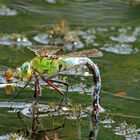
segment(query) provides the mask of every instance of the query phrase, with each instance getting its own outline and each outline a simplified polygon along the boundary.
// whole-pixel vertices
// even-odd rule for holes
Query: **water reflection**
[[[25,134],[29,134],[25,137],[28,137],[34,140],[58,140],[59,138],[58,133],[57,133],[59,129],[60,129],[64,128],[66,123],[66,118],[62,124],[52,128],[48,128],[42,129],[39,127],[41,125],[38,119],[38,115],[34,115],[32,119],[32,126],[31,131],[27,129],[27,126],[26,128],[27,132],[26,130],[27,133]],[[50,132],[51,134],[51,131],[53,136],[51,136]],[[21,119],[21,118],[19,115],[20,119]]]
[[[0,139],[4,140],[8,140],[11,138],[13,138],[17,140],[57,140],[65,140],[71,138],[71,139],[75,138],[80,140],[84,138],[87,139],[92,140],[96,140],[98,134],[98,130],[99,126],[95,123],[93,116],[91,116],[90,120],[86,122],[87,125],[89,129],[89,132],[85,134],[85,130],[84,132],[83,130],[86,125],[83,126],[82,121],[83,120],[76,120],[79,122],[78,125],[75,126],[75,128],[71,128],[71,124],[75,122],[73,120],[69,121],[66,117],[62,116],[58,118],[54,118],[52,122],[49,117],[45,118],[46,120],[44,125],[43,121],[44,123],[43,118],[40,118],[37,114],[32,116],[32,118],[25,118],[19,111],[18,114],[18,119],[20,119],[22,126],[22,128],[17,129],[17,131],[11,133],[6,135],[0,136]]]
[[[100,123],[98,125],[96,122],[95,117],[91,109],[87,109],[87,107],[85,110],[89,110],[86,113],[90,115],[84,115],[84,111],[84,110],[81,106],[79,105],[70,108],[66,107],[62,107],[64,111],[63,114],[60,110],[59,112],[51,108],[49,112],[42,111],[44,110],[48,110],[50,109],[46,109],[47,105],[43,105],[39,104],[38,106],[34,106],[37,104],[31,105],[23,103],[1,103],[1,107],[10,107],[10,109],[9,113],[11,113],[11,109],[14,109],[14,112],[17,112],[18,120],[19,118],[22,124],[22,128],[18,129],[12,133],[5,135],[0,137],[0,139],[5,140],[10,140],[7,138],[12,137],[19,137],[23,140],[31,139],[36,140],[52,140],[59,139],[76,138],[80,140],[84,137],[86,139],[92,140],[96,140],[98,136],[99,131],[99,127],[100,125],[104,127],[106,129],[111,129],[111,132],[114,128],[114,132],[116,135],[120,135],[125,136],[126,139],[139,139],[140,135],[140,129],[137,128],[134,124],[132,125],[125,122],[120,124],[109,115],[105,115],[104,119],[100,119]],[[29,113],[30,110],[31,115],[28,114],[28,116],[22,112],[22,108],[25,109],[26,107],[25,113]],[[86,129],[86,133],[85,135],[85,131],[83,131],[84,127],[88,127],[89,128],[88,132]],[[50,103],[50,106],[55,106],[54,103]],[[71,132],[75,134],[72,138],[71,133]],[[76,126],[69,127],[75,123]],[[50,115],[44,115],[44,113],[48,114]]]
[[[70,139],[76,138],[80,140],[84,137],[89,138],[90,140],[96,137],[98,130],[98,126],[96,122],[95,123],[95,118],[93,114],[90,118],[90,120],[88,119],[91,114],[92,110],[91,110],[87,112],[87,108],[83,109],[82,105],[73,106],[70,108],[62,106],[63,112],[62,111],[62,110],[59,111],[52,108],[49,110],[47,105],[43,105],[39,104],[37,107],[37,104],[16,103],[4,103],[5,102],[1,103],[1,108],[8,108],[8,112],[6,116],[6,119],[10,114],[12,115],[17,114],[16,120],[13,121],[17,120],[18,124],[22,124],[19,128],[19,126],[15,124],[16,130],[15,128],[10,131],[12,133],[10,133],[6,135],[0,136],[0,139],[5,140],[9,140],[9,138],[21,138],[21,140],[33,139],[34,140],[53,140],[61,138],[62,139],[66,139],[72,138]],[[90,128],[88,131],[84,131],[85,127]],[[50,107],[55,106],[54,103],[50,103]],[[30,113],[31,114],[26,115],[26,113]],[[5,126],[8,129],[7,132],[10,130]],[[11,125],[12,121],[10,121]],[[10,107],[10,112],[9,110]],[[23,112],[24,109],[24,114]]]
[[[99,128],[99,124],[95,123],[94,118],[94,117],[95,116],[91,115],[90,125],[88,126],[90,126],[89,139],[90,140],[96,140],[98,135]]]
[[[59,132],[59,130],[64,128],[66,124],[66,119],[64,119],[64,120],[60,125],[54,126],[51,128],[42,128],[40,127],[44,125],[38,120],[38,115],[34,115],[31,120],[32,124],[31,122],[31,127],[27,124],[20,114],[20,112],[18,112],[18,119],[20,119],[23,126],[22,130],[21,128],[16,131],[18,132],[8,134],[6,135],[0,136],[0,140],[60,140],[59,137],[58,130]]]

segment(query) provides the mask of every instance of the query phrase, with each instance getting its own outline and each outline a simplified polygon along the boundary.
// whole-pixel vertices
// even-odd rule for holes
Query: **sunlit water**
[[[16,0],[8,1],[1,0],[0,3],[5,4],[5,6],[0,7],[0,33],[10,34],[15,33],[24,34],[28,37],[30,41],[26,40],[21,40],[21,38],[17,38],[17,40],[6,39],[2,42],[0,39],[0,44],[5,43],[13,43],[12,45],[19,44],[25,46],[29,43],[34,43],[33,37],[48,29],[53,24],[59,24],[61,20],[67,21],[73,30],[79,27],[84,28],[83,35],[80,35],[84,42],[93,46],[104,48],[104,50],[108,47],[116,46],[115,50],[117,53],[120,49],[125,50],[127,45],[131,47],[125,51],[128,56],[125,56],[108,53],[104,53],[104,57],[95,59],[101,69],[103,85],[101,89],[117,94],[118,92],[125,91],[128,96],[139,98],[139,93],[140,89],[139,86],[140,78],[138,60],[140,54],[137,49],[139,46],[139,31],[135,30],[139,28],[140,19],[139,15],[140,11],[140,5],[132,2],[131,4],[122,0],[105,0],[107,1],[99,0],[57,0],[51,1],[44,0],[36,1],[30,0],[22,1]],[[125,100],[122,96],[122,99],[110,96],[110,95],[102,95],[103,103],[109,112],[112,111],[120,113],[126,113],[126,118],[121,117],[116,119],[113,115],[112,119],[101,115],[101,124],[98,126],[92,126],[92,120],[89,116],[81,120],[68,120],[65,127],[57,131],[60,138],[65,140],[70,139],[83,140],[89,139],[89,135],[93,138],[102,139],[108,136],[107,130],[116,140],[121,139],[140,139],[139,125],[135,126],[135,123],[139,122],[139,118],[138,120],[133,119],[138,116],[139,113],[137,108],[140,106],[139,102],[132,100]],[[17,121],[17,116],[12,114],[5,109],[2,110],[1,118],[6,118],[9,122],[9,126],[7,127],[5,122],[1,122],[0,125],[1,130],[0,135],[4,135],[1,139],[6,138],[5,134],[10,134],[10,132],[16,133],[18,129],[24,128],[24,129],[32,130],[31,125],[22,123],[19,120],[15,129],[13,122]],[[61,119],[53,117],[55,118],[48,118],[40,119],[41,123],[38,130],[45,130],[54,128],[54,122],[56,127],[59,126]],[[102,39],[107,36],[107,40],[101,44],[95,41],[97,38]],[[127,113],[131,119],[130,124],[125,123],[119,123],[127,119]],[[81,93],[82,88],[70,86],[70,91],[79,90]],[[30,121],[27,117],[25,121],[29,122]],[[62,121],[64,121],[66,117],[62,117]],[[132,48],[136,46],[136,50]],[[111,102],[107,99],[111,98]],[[95,136],[91,136],[94,132]],[[134,52],[137,54],[130,54]],[[119,41],[114,43],[113,41]],[[132,120],[134,124],[131,124]],[[96,30],[97,34],[94,33]],[[127,112],[131,111],[130,114]],[[10,105],[5,107],[10,107]],[[120,134],[123,138],[119,136]],[[89,40],[87,37],[88,34]],[[131,104],[131,106],[127,106]]]

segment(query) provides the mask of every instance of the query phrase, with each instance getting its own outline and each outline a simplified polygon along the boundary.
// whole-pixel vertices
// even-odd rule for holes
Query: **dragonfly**
[[[9,102],[11,101],[21,94],[26,87],[28,86],[32,79],[34,79],[34,88],[35,86],[34,94],[34,98],[38,97],[42,95],[41,87],[39,81],[40,79],[44,81],[45,83],[53,88],[57,91],[62,95],[62,99],[60,103],[60,106],[63,102],[64,93],[67,97],[69,83],[59,80],[53,80],[52,77],[53,77],[62,73],[62,72],[69,71],[75,67],[86,66],[91,74],[92,74],[94,87],[92,95],[92,100],[93,112],[94,114],[98,114],[100,105],[99,104],[101,85],[101,79],[100,72],[98,66],[88,57],[100,57],[104,54],[96,49],[86,50],[84,50],[80,52],[75,52],[67,54],[59,55],[59,53],[62,49],[62,48],[43,46],[36,45],[34,46],[28,47],[31,51],[35,52],[36,56],[35,58],[22,64],[22,66],[17,68],[13,74],[9,70],[6,74],[7,79],[8,83],[12,83],[10,82],[13,76],[14,77],[19,77],[23,79],[26,83],[22,89],[13,97],[9,100]],[[53,83],[57,83],[62,84],[67,88],[64,89],[66,89],[65,93],[58,87]]]

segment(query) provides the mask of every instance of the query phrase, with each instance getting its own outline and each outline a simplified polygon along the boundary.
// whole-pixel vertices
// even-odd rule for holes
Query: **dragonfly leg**
[[[46,83],[52,87],[62,95],[62,98],[60,102],[60,105],[61,107],[64,99],[64,92],[52,83],[51,80],[45,80],[43,77],[43,79]]]
[[[39,79],[36,79],[35,82],[34,87],[35,85],[34,89],[35,88],[34,94],[34,98],[39,97],[37,96],[42,96],[42,92],[41,87],[39,83]]]
[[[69,87],[68,83],[64,82],[65,81],[55,80],[49,80],[49,81],[62,84],[65,86],[66,86],[66,92],[65,90],[66,95],[65,93],[65,100],[66,98],[65,102],[67,105],[68,101],[68,98],[67,100],[68,97],[67,98],[68,95],[68,85]]]
[[[9,100],[7,101],[9,102],[13,100],[20,95],[29,84],[31,80],[31,78],[30,78],[21,90],[13,97]]]

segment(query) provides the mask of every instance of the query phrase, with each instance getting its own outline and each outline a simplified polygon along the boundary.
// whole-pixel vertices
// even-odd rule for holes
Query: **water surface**
[[[20,0],[0,0],[0,3],[4,4],[11,9],[16,10],[17,14],[13,16],[5,15],[0,15],[0,33],[10,34],[11,33],[18,33],[27,35],[34,45],[38,43],[33,41],[33,36],[48,29],[55,24],[59,24],[63,19],[69,24],[71,29],[75,30],[79,29],[86,30],[93,28],[108,28],[108,33],[98,33],[97,40],[100,45],[99,47],[103,47],[104,43],[108,43],[113,44],[109,37],[112,35],[118,35],[118,30],[121,28],[128,28],[128,35],[136,27],[138,27],[140,23],[140,4],[130,3],[125,0],[84,0],[56,0],[55,4],[42,0],[28,0],[24,1]],[[140,98],[140,88],[139,84],[140,80],[140,75],[139,71],[140,67],[139,61],[140,57],[140,53],[125,55],[120,55],[109,53],[103,51],[104,55],[103,57],[94,59],[94,62],[97,63],[101,71],[102,81],[101,103],[106,110],[105,115],[100,116],[100,121],[108,120],[112,120],[116,123],[104,124],[100,124],[96,127],[92,126],[91,116],[78,120],[67,120],[66,125],[64,128],[58,130],[58,134],[61,139],[68,140],[86,140],[94,129],[97,135],[97,139],[102,140],[107,139],[112,140],[112,136],[115,140],[127,139],[124,134],[120,136],[116,130],[122,123],[126,125],[130,128],[135,125],[135,131],[140,127],[139,120],[140,122],[139,113],[140,102],[133,98]],[[20,119],[17,119],[17,114],[8,112],[9,109],[4,108],[0,108],[1,111],[0,116],[0,126],[0,135],[6,135],[7,133],[21,131],[31,130],[32,119],[24,116],[25,122],[24,124]],[[25,49],[13,48],[6,46],[0,46],[0,64],[8,66],[13,68],[21,65],[24,61],[31,60],[35,55],[24,48]],[[59,117],[39,118],[40,124],[39,130],[51,129],[60,125],[65,120],[65,116]],[[77,94],[70,94],[69,97],[73,103],[80,103],[90,105],[90,101],[89,96],[85,95],[76,93]],[[54,91],[45,88],[43,92],[47,91],[48,94],[44,94],[40,102],[45,102],[52,99],[59,98],[49,94]],[[31,89],[26,89],[25,96],[21,95],[17,100],[24,100],[31,97],[33,94]],[[11,96],[5,94],[5,89],[0,89],[1,99],[3,101],[7,101]],[[140,48],[139,41],[140,43],[139,36],[137,36],[137,41],[129,44],[134,46]],[[140,139],[134,132],[130,137],[134,139]],[[75,83],[79,83],[79,78],[75,77]],[[69,77],[70,83],[73,83],[73,79]],[[127,124],[123,122],[127,120]],[[50,134],[53,138],[53,133]],[[126,97],[133,97],[131,98],[124,98]],[[86,99],[86,102],[82,102]],[[136,133],[140,134],[139,131]]]

